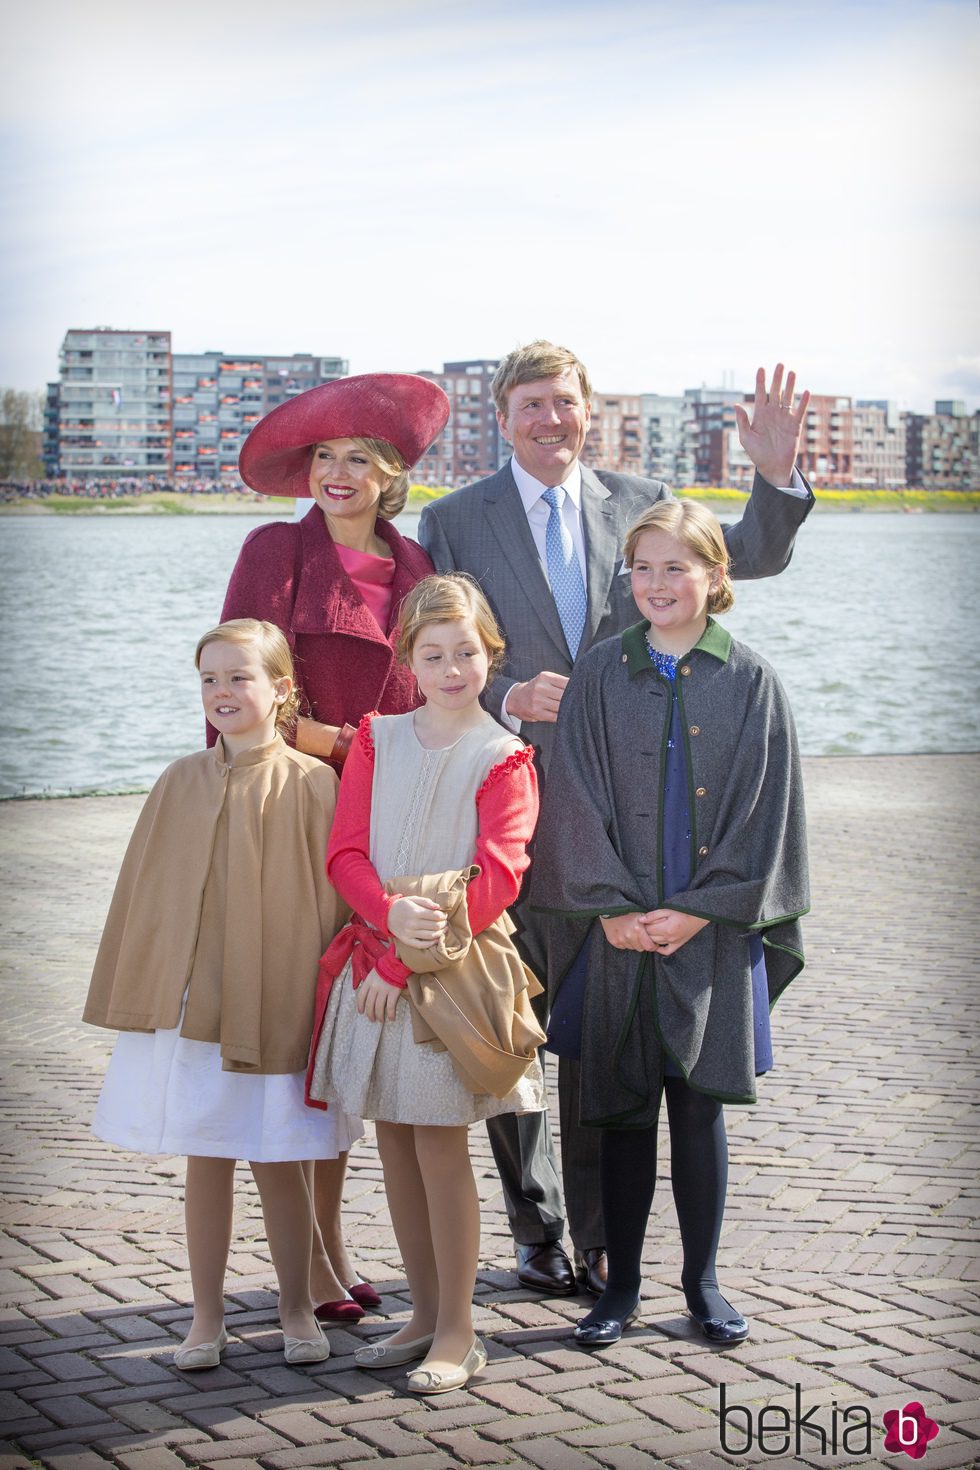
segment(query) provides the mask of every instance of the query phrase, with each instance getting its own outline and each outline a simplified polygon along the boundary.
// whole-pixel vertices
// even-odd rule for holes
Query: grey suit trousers
[[[520,1115],[506,1114],[487,1120],[487,1130],[501,1182],[511,1230],[517,1244],[532,1244],[562,1240],[566,1210],[569,1230],[574,1246],[580,1251],[605,1245],[598,1177],[600,1130],[582,1127],[579,1121],[579,1063],[562,1058],[558,1063],[558,1083],[562,1178],[564,1187],[565,1210],[548,1112]],[[519,905],[515,915],[523,929],[516,940],[527,962],[537,970],[541,959],[533,951],[534,928],[526,924],[530,916]],[[546,1025],[542,996],[538,998],[539,1021]],[[540,1052],[540,1059],[546,1067],[547,1052]]]
[[[520,1115],[506,1114],[489,1119],[486,1125],[496,1166],[500,1175],[511,1231],[518,1245],[561,1240],[563,1233],[562,1189],[547,1112]],[[559,1063],[559,1089],[562,1171],[569,1229],[573,1244],[579,1251],[604,1246],[605,1239],[598,1183],[599,1129],[581,1127],[578,1121],[578,1063],[562,1059]]]

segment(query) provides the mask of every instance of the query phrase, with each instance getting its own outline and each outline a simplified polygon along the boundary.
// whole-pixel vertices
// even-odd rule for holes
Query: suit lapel
[[[599,626],[621,555],[610,493],[591,470],[582,465],[582,521],[586,558],[588,603],[586,623],[581,646],[582,653],[591,645]]]
[[[484,491],[484,507],[487,520],[507,562],[524,592],[529,606],[556,647],[567,661],[569,652],[553,597],[538,555],[521,498],[509,466],[490,479]]]

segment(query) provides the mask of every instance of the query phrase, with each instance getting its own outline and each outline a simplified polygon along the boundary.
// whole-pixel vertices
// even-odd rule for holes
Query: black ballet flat
[[[750,1330],[748,1321],[737,1312],[727,1318],[703,1318],[689,1309],[689,1314],[707,1340],[714,1343],[726,1345],[735,1345],[747,1339]]]
[[[613,1345],[619,1342],[627,1325],[638,1315],[638,1303],[627,1316],[621,1319],[611,1318],[598,1321],[588,1324],[581,1323],[575,1326],[573,1337],[576,1343],[583,1348],[592,1349]]]

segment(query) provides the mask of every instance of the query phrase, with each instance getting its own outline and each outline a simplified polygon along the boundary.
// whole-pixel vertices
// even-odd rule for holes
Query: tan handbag
[[[515,1087],[528,1068],[545,1037],[529,1002],[544,989],[521,959],[512,940],[516,928],[506,911],[477,937],[471,934],[466,902],[466,886],[481,870],[475,865],[441,874],[393,879],[384,885],[388,893],[432,899],[448,914],[445,935],[436,945],[422,949],[395,940],[396,954],[412,971],[406,986],[412,1005],[413,1040],[448,1052],[460,1081],[473,1094],[503,1097]]]

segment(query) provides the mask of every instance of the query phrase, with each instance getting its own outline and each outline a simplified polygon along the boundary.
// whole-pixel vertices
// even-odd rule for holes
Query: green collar
[[[623,655],[631,677],[645,670],[650,671],[653,667],[647,650],[646,633],[650,625],[648,619],[626,629],[622,635]],[[730,632],[709,616],[705,630],[691,652],[701,651],[710,655],[722,663],[727,662],[733,641]]]

